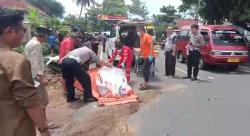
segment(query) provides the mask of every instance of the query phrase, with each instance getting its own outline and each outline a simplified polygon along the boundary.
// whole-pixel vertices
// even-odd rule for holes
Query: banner
[[[128,20],[128,17],[126,16],[115,16],[103,15],[99,15],[98,14],[97,19],[102,20]]]

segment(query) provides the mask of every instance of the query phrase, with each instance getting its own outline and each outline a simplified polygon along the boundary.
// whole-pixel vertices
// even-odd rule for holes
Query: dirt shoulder
[[[144,101],[141,103],[131,103],[122,105],[114,106],[98,107],[97,103],[83,104],[83,100],[69,104],[67,103],[60,83],[58,81],[47,87],[50,99],[50,104],[47,109],[47,113],[49,120],[60,126],[61,127],[57,129],[51,130],[52,136],[130,136],[134,135],[129,131],[127,124],[127,120],[129,116],[137,112],[140,108],[148,103],[156,97],[160,92],[155,90],[151,90],[142,92],[138,92],[137,95]],[[82,99],[82,93],[77,92],[77,95],[80,95]]]

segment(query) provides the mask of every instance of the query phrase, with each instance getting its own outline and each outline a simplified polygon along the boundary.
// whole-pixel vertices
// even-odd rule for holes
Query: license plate
[[[238,58],[230,58],[226,61],[228,62],[235,63],[240,62],[240,59]]]

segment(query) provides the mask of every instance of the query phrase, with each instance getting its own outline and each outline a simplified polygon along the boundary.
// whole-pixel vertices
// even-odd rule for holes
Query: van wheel
[[[228,67],[229,69],[235,71],[233,70],[237,70],[239,66],[237,65],[229,65]]]
[[[200,57],[199,64],[199,68],[201,69],[205,69],[206,67],[206,65],[203,59],[201,58]]]
[[[177,59],[179,63],[184,63],[185,61],[185,59],[182,53],[183,52],[179,52],[177,55]]]

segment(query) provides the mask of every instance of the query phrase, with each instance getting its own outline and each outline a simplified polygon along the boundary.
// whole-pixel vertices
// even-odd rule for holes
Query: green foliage
[[[62,27],[62,23],[59,21],[57,17],[45,17],[40,15],[37,10],[33,10],[33,9],[28,11],[27,18],[29,22],[31,25],[32,31],[31,29],[32,34],[34,34],[34,30],[35,31],[37,27],[41,26],[54,30],[58,30]]]
[[[250,1],[248,0],[182,0],[183,3],[179,8],[181,12],[185,12],[189,10],[192,6],[196,6],[199,14],[203,19],[207,20],[209,24],[219,24],[226,20],[229,20],[234,23],[235,22],[242,22],[240,21],[246,22],[250,22]]]
[[[78,18],[72,15],[68,15],[70,16],[65,17],[64,22],[65,25],[75,26],[82,30],[85,30],[86,32],[87,28],[86,27],[87,23],[85,18]]]
[[[126,5],[124,0],[103,0],[103,14],[106,15],[114,15],[119,16],[117,15],[123,16],[127,16],[128,9]]]
[[[65,11],[63,5],[61,3],[54,0],[25,0],[28,2],[41,10],[50,16],[55,16],[61,18],[62,18]]]
[[[169,5],[167,6],[163,6],[160,10],[160,11],[162,14],[157,15],[153,15],[153,17],[155,21],[156,31],[156,35],[157,39],[161,38],[162,35],[166,28],[166,27],[171,26],[174,28],[176,27],[175,20],[176,18],[180,18],[180,16],[174,6]]]
[[[24,48],[25,46],[23,44],[19,46],[14,49],[14,51],[18,52],[19,53],[24,54]]]
[[[29,10],[28,11],[27,17],[29,22],[32,26],[33,28],[37,28],[39,26],[43,25],[44,21],[44,18],[40,16],[38,11],[33,9]]]
[[[58,17],[53,16],[55,17],[46,17],[44,21],[44,26],[47,28],[49,28],[53,30],[59,30],[62,26],[61,22],[56,18]]]
[[[163,6],[160,10],[160,12],[163,14],[155,15],[154,14],[154,18],[157,23],[174,23],[174,21],[175,19],[180,17],[180,16],[177,12],[177,11],[174,6],[169,5],[167,6]]]
[[[129,10],[130,13],[134,15],[137,15],[143,18],[144,19],[146,19],[148,14],[149,14],[149,12],[145,4],[146,3],[140,0],[131,0],[132,3],[133,4],[128,6]]]
[[[98,20],[97,17],[99,15],[103,13],[103,12],[102,8],[90,8],[92,9],[88,10],[87,15],[88,13],[88,23],[91,27],[90,26],[90,31],[96,32],[101,31],[106,31],[111,29],[113,23],[110,21]]]
[[[79,14],[79,18],[81,18],[83,9],[83,7],[90,6],[92,3],[94,5],[95,4],[95,0],[73,0],[73,2],[76,2],[77,6],[81,6],[81,9]]]

